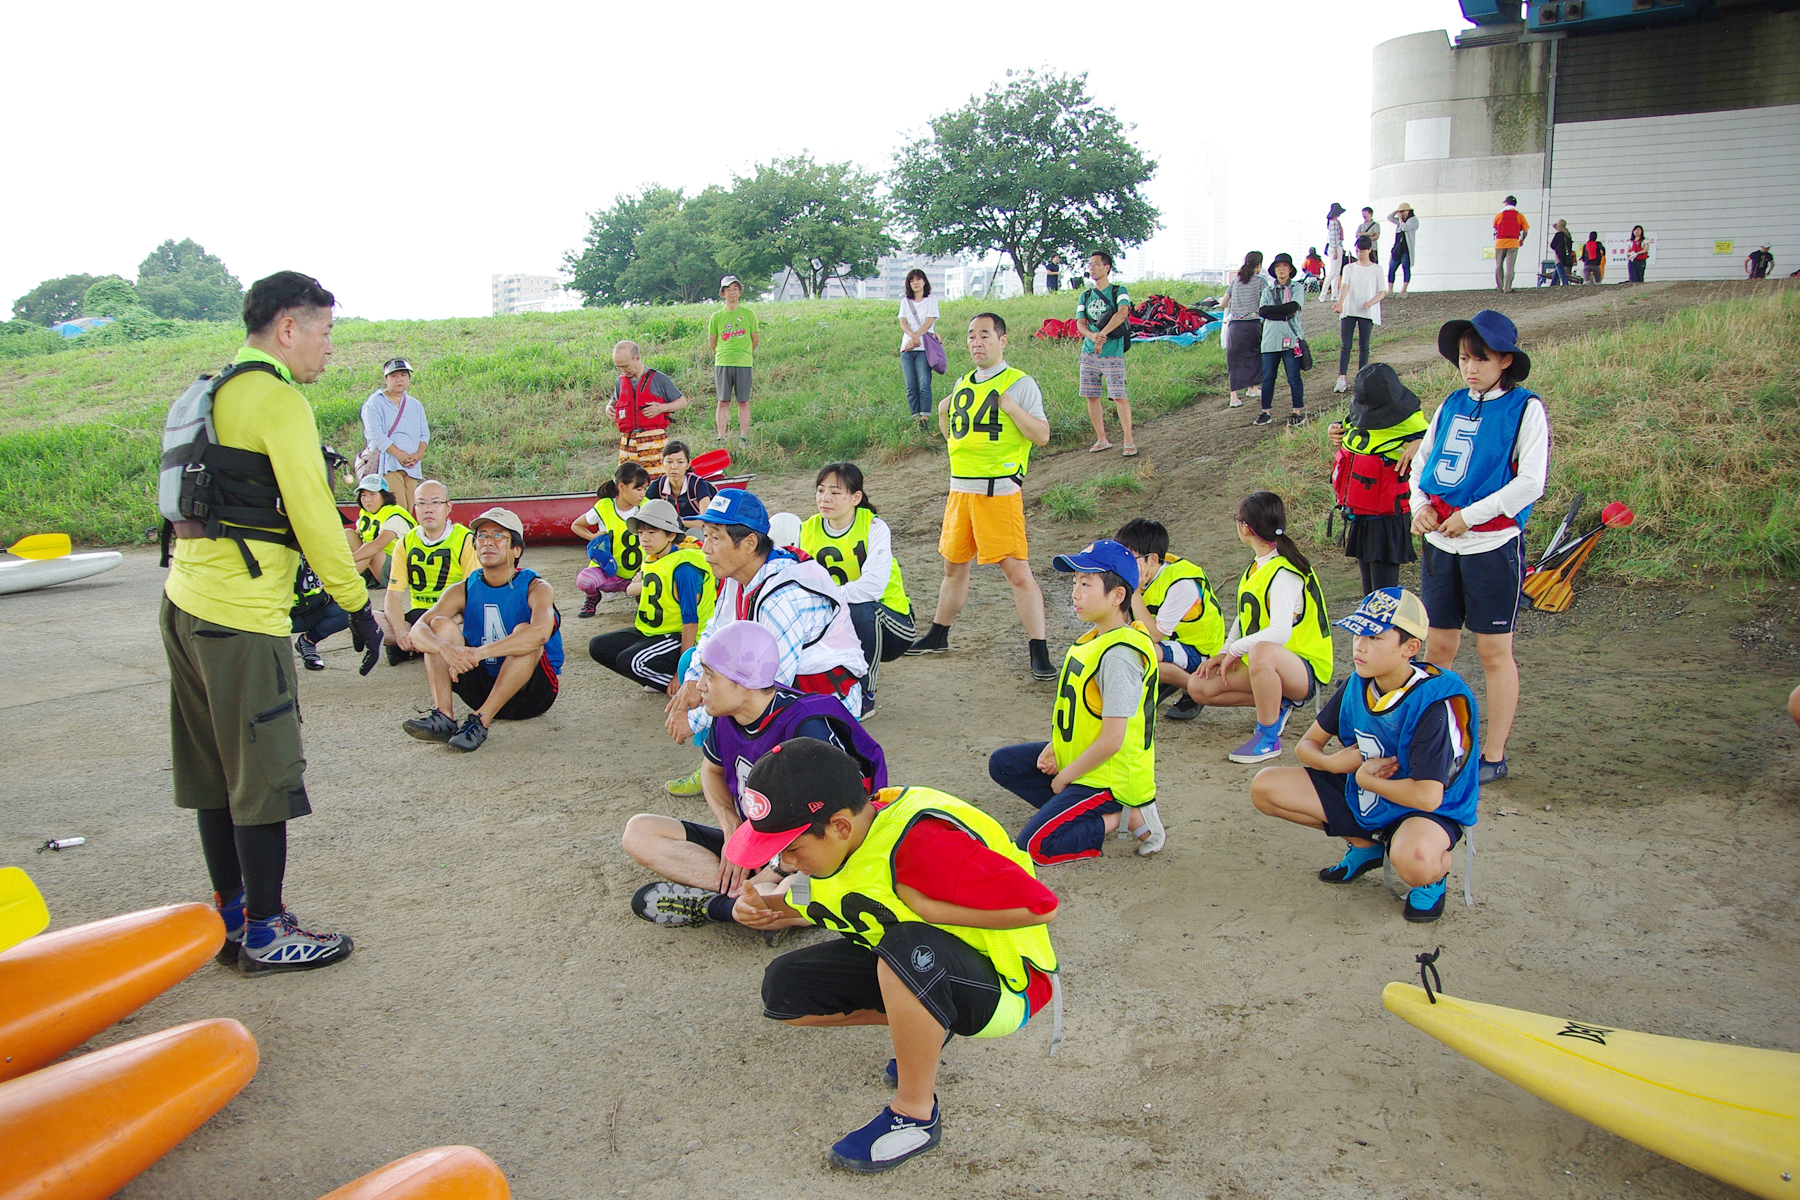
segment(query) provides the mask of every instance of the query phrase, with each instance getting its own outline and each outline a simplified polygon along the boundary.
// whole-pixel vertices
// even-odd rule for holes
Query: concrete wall
[[[1537,227],[1541,203],[1549,78],[1549,45],[1543,42],[1455,47],[1441,30],[1392,39],[1375,47],[1370,190],[1378,215],[1384,217],[1402,201],[1411,203],[1420,220],[1413,286],[1431,291],[1492,286],[1492,221],[1507,194],[1517,195],[1520,209],[1535,226],[1520,259],[1529,261],[1544,243]]]

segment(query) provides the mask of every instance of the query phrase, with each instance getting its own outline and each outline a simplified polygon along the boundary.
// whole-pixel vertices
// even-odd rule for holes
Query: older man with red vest
[[[1518,209],[1516,197],[1508,195],[1502,209],[1496,216],[1493,223],[1495,242],[1495,281],[1497,290],[1503,293],[1512,293],[1515,267],[1519,250],[1530,228],[1529,222]]]
[[[629,340],[621,340],[613,348],[613,363],[621,373],[617,391],[606,407],[607,416],[616,421],[620,432],[619,461],[635,461],[653,476],[662,473],[662,452],[668,438],[669,414],[686,408],[689,402],[672,379],[642,362],[638,344]]]

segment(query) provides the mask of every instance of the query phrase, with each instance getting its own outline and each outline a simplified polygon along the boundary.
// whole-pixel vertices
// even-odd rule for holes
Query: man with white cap
[[[396,357],[384,363],[384,387],[369,396],[361,408],[361,421],[368,446],[379,451],[375,472],[383,475],[399,506],[411,512],[417,486],[423,478],[421,462],[427,450],[430,434],[428,421],[422,404],[408,393],[413,368],[407,359]]]
[[[752,310],[740,306],[744,286],[736,275],[726,275],[721,280],[720,291],[725,307],[713,313],[709,321],[708,345],[715,357],[716,413],[717,440],[722,444],[726,439],[729,420],[729,403],[735,394],[739,430],[739,444],[747,444],[749,439],[749,409],[754,353],[760,342],[756,316]]]
[[[844,749],[859,766],[870,795],[886,786],[885,758],[880,746],[829,696],[801,693],[777,684],[780,654],[774,635],[755,621],[730,621],[714,634],[700,651],[702,701],[712,721],[703,746],[702,792],[719,825],[709,826],[665,816],[639,813],[628,822],[621,842],[635,861],[665,878],[638,889],[631,901],[634,914],[659,925],[680,926],[733,922],[732,909],[750,870],[722,861],[722,847],[745,817],[738,805],[742,783],[757,760],[770,749],[794,737],[814,738]]]
[[[423,653],[434,707],[427,715],[402,722],[404,731],[419,740],[441,741],[458,751],[472,751],[483,745],[494,719],[519,720],[538,716],[549,709],[557,697],[564,656],[552,586],[519,563],[525,543],[523,525],[517,515],[502,506],[485,510],[470,523],[481,569],[454,585],[411,627],[412,646]],[[473,710],[459,727],[454,717],[454,696],[460,696]]]

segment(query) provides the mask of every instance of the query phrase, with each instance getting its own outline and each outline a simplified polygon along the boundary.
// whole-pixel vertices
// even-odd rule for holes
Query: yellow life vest
[[[464,579],[467,572],[464,564],[465,548],[473,534],[467,527],[453,521],[437,544],[425,543],[421,527],[415,527],[396,543],[393,552],[395,565],[404,571],[411,609],[427,608],[435,604],[448,587]],[[396,572],[390,569],[390,579]]]
[[[393,516],[399,516],[405,520],[410,528],[416,528],[417,522],[409,512],[397,505],[385,505],[377,511],[372,513],[359,508],[357,523],[357,528],[360,540],[365,544],[372,542],[377,538],[384,523]]]
[[[600,517],[602,525],[612,534],[612,550],[617,570],[617,578],[629,580],[636,576],[643,565],[645,555],[636,535],[632,533],[625,519],[618,514],[615,499],[608,497],[597,498],[594,508]]]
[[[1154,618],[1160,611],[1168,592],[1175,582],[1185,579],[1195,580],[1200,591],[1197,600],[1178,621],[1172,639],[1194,647],[1202,656],[1210,657],[1217,654],[1223,645],[1226,627],[1216,596],[1204,571],[1198,564],[1171,554],[1164,558],[1162,566],[1155,578],[1145,585],[1142,592],[1145,608]]]
[[[1136,651],[1143,659],[1143,697],[1136,712],[1128,721],[1123,744],[1114,755],[1076,781],[1082,785],[1110,790],[1114,799],[1125,806],[1140,806],[1156,800],[1154,734],[1159,657],[1151,640],[1140,625],[1133,623],[1100,634],[1090,628],[1066,652],[1053,714],[1051,743],[1059,770],[1069,765],[1100,735],[1103,717],[1098,672],[1101,657],[1112,647],[1123,644]]]
[[[1415,413],[1396,425],[1372,430],[1364,430],[1346,423],[1342,445],[1353,454],[1368,454],[1379,455],[1396,463],[1408,439],[1422,438],[1428,427],[1428,422],[1422,413]]]
[[[1296,618],[1286,646],[1309,664],[1320,686],[1329,683],[1333,672],[1333,652],[1329,619],[1322,592],[1314,573],[1302,575],[1304,604],[1302,613]],[[1241,632],[1245,636],[1258,632],[1268,624],[1269,591],[1278,573],[1285,570],[1300,576],[1299,570],[1284,557],[1278,554],[1260,565],[1254,559],[1241,578],[1238,590],[1238,609]]]
[[[951,395],[948,418],[951,475],[962,478],[1023,479],[1027,472],[1032,445],[1014,421],[1000,408],[1000,399],[1025,373],[1009,366],[988,380],[977,382],[973,371],[958,380]]]
[[[642,583],[635,627],[642,635],[652,636],[679,632],[683,624],[681,609],[673,578],[674,569],[684,564],[698,567],[705,576],[698,611],[698,625],[704,628],[713,613],[716,600],[716,590],[711,570],[699,548],[691,542],[684,542],[641,566]]]
[[[832,535],[827,528],[822,513],[811,516],[802,524],[800,548],[814,559],[842,586],[860,578],[868,555],[868,539],[874,516],[871,510],[859,506],[855,511],[851,528],[842,535]],[[886,587],[879,599],[881,604],[902,615],[911,615],[912,608],[904,586],[898,557],[891,557],[891,567]]]
[[[864,839],[833,875],[811,879],[806,916],[817,925],[834,930],[870,950],[880,943],[889,926],[902,922],[930,923],[907,906],[896,893],[893,860],[897,844],[918,819],[928,816],[945,819],[1036,877],[1029,855],[1016,847],[1004,829],[991,816],[964,801],[930,788],[885,788],[873,798],[881,806]],[[1009,930],[994,930],[955,926],[939,926],[988,958],[1009,990],[1022,996],[1028,988],[1027,963],[1048,974],[1056,971],[1056,958],[1044,924]]]

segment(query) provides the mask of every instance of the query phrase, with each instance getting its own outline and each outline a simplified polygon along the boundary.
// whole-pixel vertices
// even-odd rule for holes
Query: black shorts
[[[1001,996],[1001,981],[990,960],[949,932],[922,922],[903,922],[888,928],[879,946],[872,951],[841,937],[799,949],[774,959],[766,968],[762,989],[765,1016],[777,1020],[846,1014],[863,1010],[885,1011],[877,973],[878,954],[948,1032],[968,1037],[979,1033],[992,1020]]]
[[[502,707],[496,715],[499,720],[522,720],[540,716],[552,706],[559,691],[559,678],[545,657],[540,656],[537,666],[525,683]],[[452,685],[456,695],[472,708],[479,708],[488,700],[496,677],[489,674],[485,666],[478,663],[474,669],[463,673]]]
[[[1388,844],[1405,820],[1423,819],[1435,822],[1445,830],[1453,848],[1462,836],[1462,826],[1454,820],[1434,813],[1421,812],[1408,815],[1379,829],[1372,830],[1363,826],[1357,819],[1346,796],[1346,786],[1350,775],[1327,772],[1308,767],[1307,771],[1326,816],[1326,835],[1334,837],[1356,837]]]
[[[722,858],[726,839],[722,829],[682,820],[686,841],[697,845]]]
[[[1465,628],[1479,634],[1505,634],[1513,632],[1519,608],[1523,576],[1523,538],[1515,537],[1503,545],[1479,554],[1462,555],[1447,553],[1425,539],[1421,569],[1421,594],[1432,628],[1451,630]]]

